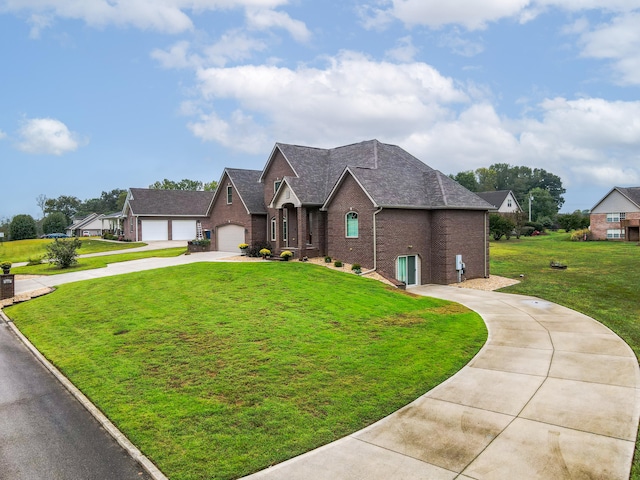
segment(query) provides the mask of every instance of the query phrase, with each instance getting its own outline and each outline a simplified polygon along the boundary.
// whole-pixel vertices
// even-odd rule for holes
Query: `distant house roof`
[[[136,216],[183,216],[187,217],[206,216],[213,196],[215,192],[207,191],[163,190],[159,189],[130,188],[125,204],[124,210],[126,211],[127,205],[131,210],[132,214]]]
[[[334,191],[346,174],[352,174],[377,206],[392,208],[414,208],[435,209],[448,208],[489,210],[491,206],[479,197],[440,172],[431,168],[398,146],[386,144],[374,140],[330,149],[323,149],[277,143],[271,156],[260,178],[262,178],[274,156],[276,149],[280,151],[295,173],[296,177],[286,177],[287,183],[295,193],[298,199],[304,204],[326,205],[330,200]]]
[[[521,209],[519,204],[515,196],[511,190],[497,190],[499,191],[476,192],[476,194],[490,204],[496,208],[494,209],[499,209],[506,199],[511,194],[516,203],[519,210]]]
[[[74,218],[72,224],[66,230],[75,230],[80,229],[87,225],[95,220],[101,219],[104,215],[96,213],[92,213],[82,218]]]
[[[640,187],[615,187],[610,191],[591,208],[592,212],[604,200],[611,195],[612,192],[617,191],[640,209]]]

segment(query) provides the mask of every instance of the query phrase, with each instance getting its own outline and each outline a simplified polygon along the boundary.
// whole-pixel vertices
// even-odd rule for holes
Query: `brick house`
[[[132,241],[191,240],[195,239],[199,231],[204,233],[211,229],[208,215],[214,192],[204,191],[191,191],[129,188],[122,212],[122,230],[125,237]]]
[[[219,250],[242,243],[270,242],[275,255],[286,249],[294,252],[294,258],[328,256],[349,263],[359,263],[364,270],[375,270],[410,285],[433,283],[447,284],[457,282],[456,256],[460,254],[465,265],[464,278],[489,277],[488,212],[492,206],[442,173],[429,167],[399,147],[373,140],[336,148],[325,149],[277,143],[262,170],[225,169],[210,209],[210,224],[215,232],[213,248]]]
[[[624,240],[636,242],[640,241],[640,187],[615,187],[591,209],[590,218],[590,227],[593,240]]]

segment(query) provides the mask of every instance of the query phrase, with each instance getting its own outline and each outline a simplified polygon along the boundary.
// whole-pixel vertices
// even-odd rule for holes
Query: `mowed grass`
[[[447,378],[466,364],[485,342],[487,333],[481,318],[464,307],[439,300],[410,295],[371,280],[300,262],[202,263],[64,285],[53,294],[10,307],[5,311],[32,342],[117,424],[121,430],[172,479],[229,479],[249,474],[356,431],[407,404]]]
[[[640,246],[630,242],[570,242],[568,234],[558,233],[546,236],[523,238],[517,240],[491,242],[491,274],[517,278],[523,273],[522,283],[501,290],[507,292],[534,295],[568,307],[588,315],[609,327],[628,343],[640,359]],[[640,480],[640,442],[637,442],[631,477],[635,480]],[[567,270],[554,270],[549,267],[550,261],[558,261],[568,266]]]
[[[11,272],[15,274],[44,275],[51,275],[60,274],[106,267],[109,264],[146,258],[156,257],[161,258],[178,256],[184,254],[187,250],[186,246],[173,248],[114,254],[84,258],[78,258],[76,264],[63,270],[54,264],[42,264],[18,267],[12,268]]]
[[[0,262],[8,261],[12,263],[25,262],[31,259],[42,258],[46,252],[46,246],[55,240],[51,239],[31,239],[29,240],[23,240],[7,242],[0,242]],[[82,242],[82,246],[78,251],[79,254],[85,254],[127,249],[146,245],[145,243],[123,242],[108,242],[93,238],[79,238]]]

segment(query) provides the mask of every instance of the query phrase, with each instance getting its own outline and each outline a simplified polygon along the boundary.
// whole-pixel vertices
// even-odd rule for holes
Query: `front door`
[[[403,282],[408,286],[418,285],[419,281],[418,280],[418,257],[415,255],[410,255],[408,256],[399,256],[397,262],[397,279]]]

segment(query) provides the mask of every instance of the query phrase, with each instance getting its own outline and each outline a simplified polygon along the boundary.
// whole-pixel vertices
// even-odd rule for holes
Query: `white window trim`
[[[233,194],[233,189],[231,185],[227,185],[227,204],[232,204]]]
[[[277,230],[276,217],[272,217],[270,223],[270,238],[272,242],[276,241],[277,234]]]

